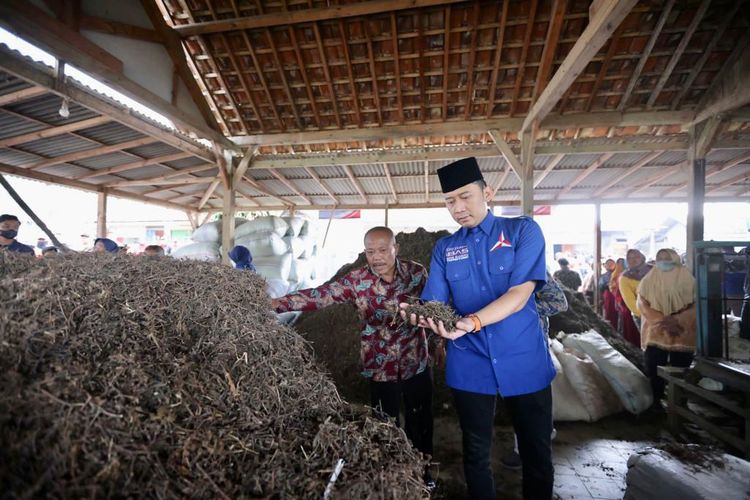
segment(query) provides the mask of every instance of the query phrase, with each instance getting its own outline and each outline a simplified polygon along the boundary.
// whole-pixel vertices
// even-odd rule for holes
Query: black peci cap
[[[477,181],[484,180],[477,161],[475,157],[469,157],[451,163],[437,170],[437,172],[443,193],[450,192]]]

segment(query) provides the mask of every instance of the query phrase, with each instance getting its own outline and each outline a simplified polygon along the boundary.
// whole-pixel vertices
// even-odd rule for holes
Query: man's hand
[[[280,304],[279,300],[277,299],[272,299],[271,302],[271,308],[275,311],[277,310]]]
[[[453,340],[457,339],[474,330],[474,324],[472,320],[467,318],[462,318],[456,322],[456,329],[450,332],[446,330],[442,321],[441,321],[436,324],[432,318],[427,318],[426,322],[427,322],[429,328],[442,337],[448,339]]]
[[[666,331],[666,333],[672,337],[675,337],[683,333],[684,329],[674,317],[670,316],[665,316],[664,318],[657,322],[658,326]]]

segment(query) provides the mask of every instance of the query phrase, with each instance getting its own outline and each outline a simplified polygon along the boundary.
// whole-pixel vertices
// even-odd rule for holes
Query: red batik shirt
[[[367,266],[352,271],[339,279],[316,288],[299,291],[278,299],[279,304],[277,312],[318,310],[337,303],[350,303],[356,306],[362,323],[361,340],[361,357],[362,375],[378,382],[393,382],[410,378],[426,369],[429,359],[426,336],[422,329],[404,324],[400,317],[396,317],[399,303],[419,297],[426,281],[427,273],[423,266],[414,262],[397,260],[394,282],[388,283],[377,275]]]

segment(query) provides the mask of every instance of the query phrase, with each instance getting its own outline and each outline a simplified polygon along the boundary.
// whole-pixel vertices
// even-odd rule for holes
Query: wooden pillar
[[[385,205],[385,210],[384,225],[385,227],[389,227],[389,203],[387,199]]]
[[[689,172],[687,189],[688,199],[687,234],[686,251],[688,268],[694,273],[694,242],[704,240],[704,210],[705,190],[706,156],[720,125],[720,118],[709,120],[701,124],[689,127],[689,142],[687,154]]]
[[[234,178],[234,171],[231,158],[219,158],[219,168],[226,168],[226,176],[227,182],[224,188],[222,218],[222,262],[227,265],[233,265],[228,254],[234,246],[234,239],[236,203],[236,182]]]
[[[595,209],[594,224],[595,238],[594,261],[594,270],[593,268],[595,282],[594,285],[594,309],[601,314],[601,308],[599,290],[599,282],[601,275],[602,247],[601,222],[601,205],[597,203],[594,205]]]
[[[521,135],[521,170],[520,174],[521,178],[521,200],[522,214],[529,217],[533,217],[534,207],[533,190],[534,192],[534,173],[533,168],[534,146],[537,126],[533,126],[531,130],[523,131]]]
[[[198,225],[197,220],[198,222],[198,214],[195,212],[186,211],[185,213],[193,231],[197,229]]]
[[[98,192],[97,215],[97,228],[96,233],[97,237],[103,238],[107,237],[107,192]]]

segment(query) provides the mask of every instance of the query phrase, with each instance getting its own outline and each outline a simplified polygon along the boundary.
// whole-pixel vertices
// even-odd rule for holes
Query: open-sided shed
[[[494,202],[520,204],[528,214],[534,204],[627,201],[693,200],[698,208],[704,200],[750,199],[750,49],[750,9],[744,0],[600,0],[462,1],[428,0],[378,0],[326,2],[315,0],[146,0],[126,3],[55,0],[9,0],[0,5],[0,25],[56,56],[56,69],[0,46],[0,171],[178,208],[192,213],[217,211],[322,208],[398,208],[442,206],[435,170],[453,159],[476,155],[495,193]],[[64,64],[72,65],[169,118],[176,129],[167,129],[65,75]],[[169,53],[172,97],[156,92],[160,78],[141,79],[140,59],[160,56]],[[64,119],[56,113],[63,99],[69,100],[70,115]],[[189,95],[189,107],[174,97],[180,88]]]

